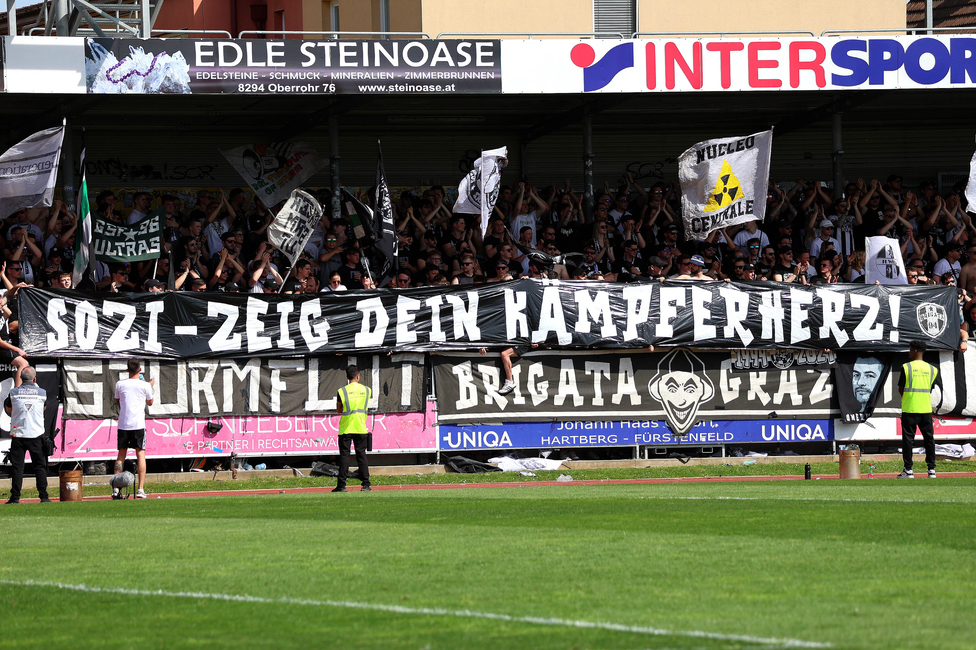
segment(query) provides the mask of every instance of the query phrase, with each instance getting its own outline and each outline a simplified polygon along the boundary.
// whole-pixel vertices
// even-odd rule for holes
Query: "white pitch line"
[[[453,610],[438,608],[419,608],[348,601],[299,599],[290,597],[272,598],[244,595],[197,592],[177,592],[116,588],[104,588],[90,585],[53,582],[0,580],[0,584],[25,587],[47,587],[81,592],[210,600],[262,604],[278,604],[346,608],[379,611],[401,614],[483,619],[507,622],[563,627],[604,630],[656,636],[679,636],[761,644],[770,647],[795,648],[828,648],[833,646],[829,643],[706,632],[672,630],[612,623],[512,615],[466,610]]]
[[[932,504],[972,504],[976,502],[972,501],[950,500],[927,500],[893,499],[843,498],[817,497],[750,497],[728,496],[642,496],[637,499],[656,500],[722,500],[745,501],[799,501],[822,502],[849,502],[886,504],[891,503]]]

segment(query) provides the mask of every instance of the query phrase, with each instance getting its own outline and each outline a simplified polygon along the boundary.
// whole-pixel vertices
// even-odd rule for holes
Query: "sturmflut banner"
[[[355,358],[337,356],[281,359],[238,359],[179,361],[152,361],[146,364],[147,379],[155,379],[153,405],[147,407],[147,418],[191,418],[206,414],[216,416],[332,414],[336,412],[336,396],[338,389],[346,384],[345,371],[348,364],[357,363],[361,369],[362,383],[373,389],[370,411],[380,413],[419,412],[424,410],[425,367],[423,355],[416,354],[362,356]],[[66,360],[62,365],[65,402],[63,415],[69,419],[98,419],[118,417],[113,393],[116,382],[128,376],[125,360]]]
[[[150,260],[160,257],[162,236],[161,215],[158,211],[131,225],[124,225],[100,218],[94,214],[90,215],[94,222],[93,237],[93,251],[96,258],[101,261],[125,262]]]
[[[924,339],[931,349],[955,350],[960,342],[960,318],[955,288],[938,286],[828,285],[805,286],[771,283],[732,283],[681,281],[627,284],[581,281],[543,281],[530,279],[473,287],[437,287],[400,290],[373,290],[294,296],[176,293],[115,295],[29,288],[18,293],[21,345],[30,355],[57,357],[218,358],[402,351],[495,349],[535,343],[568,348],[634,349],[661,345],[727,349],[906,350],[911,339]]]
[[[715,230],[757,219],[761,224],[764,219],[772,142],[772,130],[745,136],[735,136],[710,140],[698,143],[679,156],[678,169],[682,192],[682,212],[686,233],[691,239],[702,240]]]
[[[311,40],[289,39],[85,39],[86,88],[94,94],[138,93],[215,94],[369,94],[430,93],[445,94],[501,92],[500,41],[484,39],[440,40],[331,39]]]

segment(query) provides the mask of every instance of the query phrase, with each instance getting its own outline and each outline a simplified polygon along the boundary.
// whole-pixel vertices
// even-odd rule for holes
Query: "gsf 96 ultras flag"
[[[762,221],[764,217],[771,151],[772,130],[745,136],[736,136],[700,142],[680,155],[678,162],[679,179],[682,189],[682,208],[686,237],[695,240],[704,240],[713,230],[754,220]]]

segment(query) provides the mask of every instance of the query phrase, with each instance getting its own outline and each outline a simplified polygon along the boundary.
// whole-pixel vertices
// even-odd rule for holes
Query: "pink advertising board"
[[[222,425],[218,433],[210,433],[207,429],[208,418],[173,418],[147,419],[147,458],[162,458],[229,456],[233,451],[242,457],[337,454],[338,415],[309,415],[305,416],[252,416],[211,418]],[[436,452],[436,429],[432,403],[428,402],[426,413],[399,413],[370,415],[369,422],[373,436],[373,451],[383,453]],[[117,457],[117,427],[114,419],[65,420],[65,437],[58,436],[52,461],[83,460],[103,460]]]

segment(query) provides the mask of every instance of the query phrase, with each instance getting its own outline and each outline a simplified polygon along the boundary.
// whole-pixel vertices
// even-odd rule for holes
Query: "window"
[[[330,29],[336,32],[341,31],[339,12],[339,2],[333,2],[330,7]],[[338,34],[334,34],[332,38],[338,38]]]
[[[284,10],[276,10],[274,13],[274,30],[277,32],[282,32],[286,30]],[[282,33],[282,38],[286,37]]]
[[[606,32],[619,33],[628,39],[636,30],[636,0],[594,0],[594,32]]]

